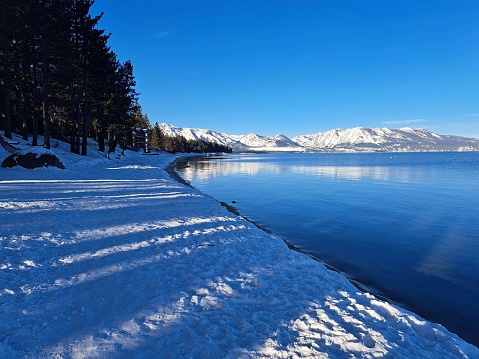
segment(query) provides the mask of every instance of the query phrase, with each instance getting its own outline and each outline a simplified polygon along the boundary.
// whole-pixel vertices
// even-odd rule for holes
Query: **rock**
[[[6,158],[2,163],[2,168],[10,168],[14,167],[18,165],[16,159],[15,154],[13,154]]]
[[[61,161],[52,153],[44,153],[40,155],[36,153],[22,151],[11,155],[5,159],[2,163],[2,168],[9,168],[17,166],[17,165],[28,169],[53,166],[61,169],[65,169],[65,167]]]

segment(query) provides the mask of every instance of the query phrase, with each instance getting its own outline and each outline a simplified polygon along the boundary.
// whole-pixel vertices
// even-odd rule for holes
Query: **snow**
[[[249,222],[230,213],[213,198],[173,181],[162,168],[175,159],[174,155],[145,156],[127,151],[123,157],[118,152],[108,159],[90,146],[88,158],[67,153],[68,145],[60,143],[60,147],[52,149],[68,169],[46,168],[28,170],[18,167],[0,170],[0,358],[106,358],[112,357],[211,358],[306,357],[329,358],[479,358],[479,349],[465,342],[438,324],[431,323],[410,312],[359,291],[342,276],[303,254],[290,250],[280,238],[263,232]],[[9,154],[0,148],[0,160]]]
[[[230,135],[216,132],[211,130],[201,129],[182,128],[174,126],[170,124],[162,123],[160,128],[166,136],[172,136],[179,135],[183,136],[187,139],[195,140],[200,138],[206,141],[214,142],[228,146],[229,146],[236,152],[246,151],[267,152],[304,152],[303,148],[283,135],[278,135],[273,137],[269,136],[261,136],[253,133],[242,136]]]
[[[366,152],[389,151],[395,152],[428,151],[479,151],[479,139],[456,136],[442,136],[423,129],[414,129],[407,127],[399,129],[355,127],[344,130],[338,128],[329,131],[297,136],[290,140],[286,135],[264,136],[252,133],[245,135],[230,135],[205,129],[180,128],[163,122],[160,127],[166,136],[181,135],[188,139],[202,139],[231,147],[234,152],[304,152],[308,151],[351,152]]]
[[[359,151],[363,152],[382,151],[391,151],[395,152],[406,151],[410,152],[431,151],[460,151],[466,149],[479,151],[479,140],[474,138],[461,137],[457,136],[441,136],[432,132],[422,129],[414,129],[407,127],[394,130],[385,128],[369,128],[357,127],[344,130],[340,129],[335,129],[324,132],[319,132],[307,135],[296,136],[291,140],[306,148],[312,150],[345,151],[352,152]]]

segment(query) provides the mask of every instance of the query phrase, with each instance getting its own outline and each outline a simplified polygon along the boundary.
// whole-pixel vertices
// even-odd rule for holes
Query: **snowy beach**
[[[0,170],[0,358],[108,358],[112,357],[131,358],[256,358],[260,357],[285,358],[304,357],[327,358],[479,358],[479,349],[457,337],[438,324],[431,323],[410,312],[387,303],[357,289],[341,275],[305,255],[289,249],[282,239],[262,231],[246,220],[231,213],[214,199],[173,180],[163,169],[176,158],[171,155],[148,156],[128,151],[122,157],[118,152],[109,158],[91,148],[88,158],[68,153],[68,145],[62,143],[53,150],[67,169],[47,168],[29,170],[17,167]],[[5,159],[9,154],[0,146],[0,160]]]

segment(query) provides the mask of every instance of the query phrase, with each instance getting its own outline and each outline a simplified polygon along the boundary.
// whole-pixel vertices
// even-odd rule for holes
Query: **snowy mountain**
[[[270,136],[262,136],[252,133],[240,136],[233,135],[229,135],[206,129],[201,129],[181,128],[169,124],[163,123],[159,127],[166,136],[170,136],[181,135],[188,139],[201,139],[207,141],[214,142],[228,146],[232,148],[234,152],[242,152],[246,151],[253,152],[291,152],[304,151],[303,147],[294,142],[284,135]]]
[[[403,128],[399,129],[377,128],[369,128],[357,127],[344,130],[340,129],[335,129],[324,132],[319,132],[308,135],[303,135],[293,138],[294,141],[307,149],[319,151],[352,152],[358,151],[371,152],[383,151],[390,152],[411,152],[434,151],[475,151],[479,150],[479,139],[456,136],[439,135],[435,133],[422,129]]]
[[[226,145],[233,147],[230,143],[236,142],[231,136],[211,130],[203,129],[182,128],[174,126],[170,124],[164,123],[160,124],[160,128],[164,135],[171,137],[176,136],[182,136],[189,140],[196,140],[200,139],[221,144]]]
[[[255,134],[251,133],[243,136],[230,136],[235,139],[243,146],[245,151],[255,151],[276,152],[280,151],[285,152],[295,152],[299,151],[303,152],[304,150],[302,147],[284,135],[270,136],[262,136]]]
[[[331,152],[413,152],[436,151],[479,151],[479,139],[457,136],[441,135],[422,129],[402,128],[398,129],[357,127],[344,130],[340,129],[334,129],[329,131],[297,136],[291,139],[283,135],[271,136],[263,136],[252,133],[240,136],[221,133],[205,129],[180,128],[164,123],[159,126],[166,136],[181,135],[188,139],[201,139],[229,146],[236,152],[301,152],[308,151]]]

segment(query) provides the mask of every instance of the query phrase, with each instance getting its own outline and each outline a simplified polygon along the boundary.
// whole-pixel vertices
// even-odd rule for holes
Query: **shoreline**
[[[369,286],[354,278],[354,274],[341,271],[341,270],[325,262],[314,255],[309,253],[287,240],[276,234],[268,229],[245,216],[235,207],[226,203],[220,201],[213,197],[211,197],[223,206],[227,208],[230,212],[244,219],[253,224],[258,228],[266,233],[274,235],[283,241],[287,245],[289,249],[297,252],[310,258],[326,267],[327,269],[337,273],[344,277],[347,281],[360,291],[374,296],[376,298],[407,311],[411,312],[433,323],[436,323],[444,326],[441,317],[432,318],[418,308],[394,299],[380,289],[373,286]],[[191,183],[183,179],[175,170],[177,164],[183,162],[186,164],[193,156],[185,156],[177,159],[170,164],[169,169],[175,176],[188,183],[188,186],[197,190]],[[472,345],[477,345],[477,343],[472,339],[470,338]],[[195,159],[202,156],[194,156]],[[445,328],[449,330],[453,330],[446,327]]]
[[[390,304],[398,306],[405,310],[412,311],[406,304],[394,300],[381,293],[378,293],[378,290],[373,290],[367,286],[356,280],[346,273],[323,261],[312,254],[308,253],[292,243],[277,235],[276,234],[260,224],[250,219],[244,215],[235,207],[225,202],[220,201],[213,197],[212,198],[225,208],[231,213],[242,218],[251,223],[259,229],[270,235],[274,235],[282,240],[286,244],[289,249],[306,256],[323,265],[328,269],[341,275],[347,279],[352,285],[362,292],[372,295],[377,298]],[[187,155],[175,158],[172,162],[167,165],[164,169],[171,178],[182,184],[202,193],[202,192],[195,188],[192,184],[181,177],[175,170],[178,164],[182,162],[186,163],[192,158],[203,157],[201,156],[196,156]]]
[[[174,156],[142,156],[128,151],[124,157],[108,160],[95,154],[93,158],[73,156],[65,146],[57,151],[69,166],[67,170],[47,169],[5,169],[1,171],[0,192],[3,198],[0,214],[12,220],[5,223],[0,253],[4,259],[0,264],[0,304],[5,310],[0,313],[0,357],[12,358],[21,357],[159,357],[264,358],[297,357],[366,358],[392,356],[396,358],[479,358],[479,349],[442,326],[357,289],[346,277],[326,267],[277,236],[269,234],[241,216],[226,211],[216,199],[173,179],[165,169],[174,163]]]

